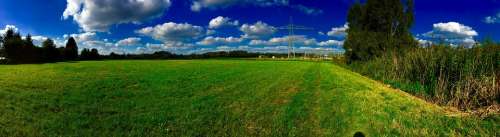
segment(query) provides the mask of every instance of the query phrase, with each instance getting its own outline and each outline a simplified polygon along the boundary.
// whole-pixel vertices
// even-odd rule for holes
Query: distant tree
[[[70,37],[67,42],[64,50],[64,55],[65,59],[72,60],[74,60],[78,58],[78,49],[77,44],[74,38],[72,37]]]
[[[97,49],[93,48],[94,49],[91,49],[90,53],[91,59],[95,60],[100,58],[100,56]]]
[[[49,38],[50,39],[46,39],[48,40],[43,41],[42,46],[42,55],[44,59],[44,61],[52,62],[57,61],[60,59],[60,53],[56,47],[53,40]]]
[[[367,0],[365,4],[357,3],[352,5],[348,12],[347,20],[349,23],[348,35],[345,42],[344,47],[346,51],[346,57],[349,62],[360,60],[369,60],[375,57],[390,53],[397,53],[407,48],[416,46],[417,45],[410,31],[410,29],[413,24],[414,17],[413,12],[414,8],[413,4],[413,0]]]
[[[112,51],[109,55],[110,58],[113,59],[119,59],[120,57],[121,56],[113,52]]]
[[[3,37],[3,46],[5,55],[9,61],[10,62],[19,62],[20,58],[21,60],[21,55],[20,51],[22,46],[24,43],[19,33],[11,29],[8,29],[5,33]]]
[[[24,45],[27,46],[34,46],[31,34],[29,34],[25,37],[24,41]]]
[[[58,47],[57,50],[60,56],[59,55],[59,59],[64,60],[65,60],[65,47]]]
[[[97,49],[94,48],[90,50],[86,48],[85,48],[81,51],[80,58],[83,60],[96,60],[100,58],[100,56]]]
[[[42,60],[41,49],[37,47],[33,44],[32,36],[29,34],[24,38],[20,51],[19,49],[17,53],[19,56],[23,56],[17,60],[21,62],[21,63],[26,62],[24,63],[29,63],[38,62]]]
[[[80,55],[80,59],[84,60],[88,60],[90,57],[90,51],[86,48],[85,48],[81,51]]]

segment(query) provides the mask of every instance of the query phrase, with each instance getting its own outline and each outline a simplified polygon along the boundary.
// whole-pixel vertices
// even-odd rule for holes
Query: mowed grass
[[[480,119],[474,116],[465,116],[447,110],[386,86],[330,63],[286,61],[216,60],[191,60],[187,61],[105,61],[28,65],[16,65],[0,66],[0,136],[174,136],[339,136],[351,136],[358,131],[368,136],[500,136],[500,116],[494,116],[484,119]]]

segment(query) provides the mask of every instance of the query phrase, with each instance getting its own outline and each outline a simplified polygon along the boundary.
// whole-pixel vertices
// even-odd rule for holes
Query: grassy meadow
[[[294,61],[213,60],[179,60],[175,61],[98,61],[63,63],[24,65],[0,65],[0,136],[171,136],[175,137],[184,136],[351,136],[358,131],[368,136],[500,136],[500,116],[491,116],[483,119],[429,103],[405,93],[330,63]]]

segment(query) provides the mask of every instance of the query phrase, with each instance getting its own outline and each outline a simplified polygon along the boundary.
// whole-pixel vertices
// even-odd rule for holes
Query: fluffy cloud
[[[93,40],[91,41],[85,41],[80,43],[82,43],[81,46],[88,48],[92,48],[104,46],[109,47],[114,47],[116,44],[109,42],[98,40]]]
[[[438,23],[433,25],[433,30],[422,35],[429,38],[440,40],[443,40],[453,45],[461,45],[469,47],[475,44],[476,42],[473,38],[478,35],[478,33],[470,27],[456,22],[450,22],[446,23]]]
[[[42,36],[33,36],[31,37],[34,44],[36,45],[40,45],[41,47],[42,42],[43,42],[48,39],[48,37]]]
[[[269,41],[262,40],[251,40],[249,44],[250,45],[256,46],[271,45],[271,44],[267,42]]]
[[[488,23],[486,24],[491,24],[500,23],[500,12],[495,16],[488,16],[484,18],[483,22]]]
[[[307,45],[314,45],[318,42],[314,39],[310,39],[303,35],[296,35],[294,36],[289,36],[274,38],[270,39],[269,42],[277,44],[288,44],[288,43],[290,39],[293,40],[294,44]]]
[[[455,38],[466,38],[473,37],[478,35],[478,33],[470,27],[456,22],[450,22],[446,23],[441,23],[433,24],[433,31],[432,31],[425,34],[429,36],[433,35],[436,37]]]
[[[134,37],[130,37],[125,39],[124,39],[117,42],[116,45],[117,46],[134,46],[141,45],[141,38]]]
[[[37,41],[43,41],[48,39],[48,37],[42,36],[32,36],[32,40]]]
[[[316,39],[310,39],[305,36],[301,35],[296,35],[294,36],[288,36],[272,38],[266,41],[262,40],[254,40],[250,41],[249,45],[256,46],[274,46],[287,45],[289,44],[289,40],[292,39],[295,45],[303,45],[312,46],[317,44],[317,43]]]
[[[203,40],[197,43],[197,44],[202,45],[221,45],[234,44],[241,43],[243,40],[243,38],[227,37],[228,38],[216,37],[208,36],[210,37],[207,37]]]
[[[219,16],[213,19],[209,22],[209,28],[212,29],[216,29],[227,26],[237,26],[239,25],[239,21],[235,20],[236,21],[231,21],[231,19],[226,17]]]
[[[145,20],[148,20],[159,17],[163,14],[163,12],[169,8],[171,4],[170,0],[67,0],[67,6],[63,14],[63,19],[68,19],[69,17],[73,17],[73,20],[77,22],[81,28],[85,31],[97,31],[104,32],[108,30],[110,26],[115,24],[132,23],[139,23]]]
[[[288,0],[194,0],[191,6],[191,10],[197,12],[204,8],[215,9],[220,8],[224,8],[235,5],[250,5],[266,7],[266,6],[281,5],[288,5]]]
[[[331,40],[326,40],[328,41],[323,41],[317,44],[320,46],[343,46],[344,42],[345,41]]]
[[[416,38],[417,41],[419,45],[423,47],[427,47],[433,44],[433,42],[428,40],[420,39]]]
[[[231,51],[235,49],[235,48],[227,46],[219,46],[215,49],[218,51]]]
[[[193,25],[186,23],[177,24],[179,23],[168,22],[170,23],[166,23],[152,27],[147,27],[136,31],[136,33],[142,34],[148,36],[150,36],[155,39],[161,41],[165,42],[170,41],[190,41],[203,35],[204,35],[203,31],[204,31],[202,27]]]
[[[4,29],[0,30],[0,35],[2,36],[10,29],[11,29],[15,32],[18,32],[19,30],[16,26],[12,25],[6,25]]]
[[[167,41],[165,42],[164,43],[165,47],[170,47],[179,48],[183,48],[194,47],[195,45],[191,43],[187,43],[178,41]]]
[[[83,32],[85,33],[75,34],[65,34],[63,37],[66,39],[70,37],[72,37],[78,42],[82,42],[95,40],[96,36],[96,33],[94,32]]]
[[[347,32],[346,32],[349,27],[348,28],[348,23],[344,24],[343,26],[339,27],[334,27],[328,32],[327,33],[328,36],[337,37],[345,37],[347,34]]]
[[[246,38],[255,39],[263,38],[268,37],[275,33],[277,30],[276,28],[260,21],[252,25],[247,24],[243,24],[240,28],[240,32],[241,30],[244,34],[242,37]]]
[[[216,33],[216,32],[217,31],[208,29],[206,32],[206,35],[212,35]]]

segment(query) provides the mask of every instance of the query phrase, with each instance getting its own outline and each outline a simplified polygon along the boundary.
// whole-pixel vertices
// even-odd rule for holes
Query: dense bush
[[[401,54],[387,54],[369,61],[361,62],[357,62],[350,65],[352,69],[363,74],[385,82],[409,92],[426,98],[441,104],[455,106],[464,109],[471,109],[500,103],[500,46],[490,45],[482,47],[468,48],[458,48],[447,46],[434,46],[426,48],[416,48],[410,49]]]

